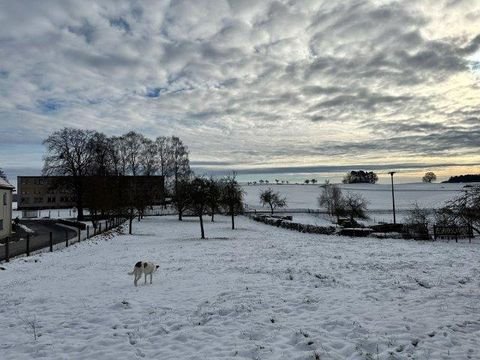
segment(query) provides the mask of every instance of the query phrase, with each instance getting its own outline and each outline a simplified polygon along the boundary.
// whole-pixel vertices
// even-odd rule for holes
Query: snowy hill
[[[259,224],[242,217],[238,219],[238,230],[231,231],[229,220],[220,216],[217,223],[206,222],[207,240],[199,240],[198,220],[189,218],[181,224],[173,217],[157,217],[134,223],[134,235],[117,235],[92,239],[59,251],[13,260],[0,273],[0,350],[2,359],[271,359],[339,359],[405,359],[410,358],[451,359],[476,358],[479,352],[480,316],[478,304],[480,273],[478,244],[418,242],[399,240],[355,239],[345,237],[308,235]],[[133,277],[127,275],[137,261],[144,259],[157,262],[161,269],[153,276],[153,284],[133,286]]]

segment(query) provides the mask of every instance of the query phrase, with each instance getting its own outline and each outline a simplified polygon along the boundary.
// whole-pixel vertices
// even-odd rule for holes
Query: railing
[[[473,227],[470,225],[463,226],[459,226],[455,225],[447,226],[434,225],[433,227],[434,239],[451,240],[455,239],[456,243],[460,239],[467,239],[468,237],[470,244],[474,236],[473,231]]]
[[[24,255],[29,256],[34,252],[45,250],[52,252],[57,249],[67,247],[73,244],[90,238],[110,230],[122,224],[126,220],[123,218],[114,218],[112,219],[99,221],[96,228],[91,225],[86,225],[84,231],[80,228],[67,227],[59,224],[54,221],[49,222],[48,226],[56,231],[48,231],[29,233],[17,239],[16,237],[8,237],[0,242],[0,261],[4,261],[8,262],[13,257]]]

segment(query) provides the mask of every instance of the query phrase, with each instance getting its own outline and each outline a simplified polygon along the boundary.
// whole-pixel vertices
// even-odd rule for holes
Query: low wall
[[[261,222],[266,224],[300,232],[305,233],[331,235],[335,233],[336,229],[335,227],[331,226],[326,227],[307,224],[296,223],[292,221],[283,218],[264,216],[266,215],[249,215],[249,217],[255,221]]]

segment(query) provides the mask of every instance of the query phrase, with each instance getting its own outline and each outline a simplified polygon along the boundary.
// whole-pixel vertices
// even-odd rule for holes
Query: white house
[[[0,239],[7,238],[5,237],[11,236],[12,230],[12,194],[14,187],[6,181],[0,177]]]

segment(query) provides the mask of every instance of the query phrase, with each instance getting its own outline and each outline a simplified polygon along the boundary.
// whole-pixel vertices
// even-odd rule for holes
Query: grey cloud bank
[[[52,1],[0,1],[2,30],[0,34],[0,165],[20,168],[41,161],[40,144],[52,131],[67,126],[95,129],[110,135],[118,135],[132,129],[152,137],[175,134],[181,137],[191,150],[191,158],[198,163],[249,168],[259,165],[269,167],[394,163],[441,164],[445,162],[473,166],[480,163],[478,118],[480,113],[479,96],[480,31],[477,26],[480,18],[480,3],[472,0],[446,1],[420,0],[393,1],[383,0],[311,1],[196,0],[160,1]]]

